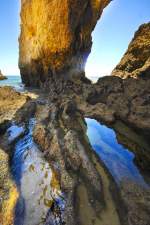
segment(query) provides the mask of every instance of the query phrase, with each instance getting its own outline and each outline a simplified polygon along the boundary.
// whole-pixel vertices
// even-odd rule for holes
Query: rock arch
[[[86,60],[91,50],[92,42],[91,33],[94,28],[104,9],[111,0],[75,0],[77,1],[69,0],[50,0],[33,0],[35,1],[21,0],[21,33],[19,42],[20,44],[20,50],[19,65],[22,79],[26,86],[34,86],[38,87],[49,80],[51,81],[56,78],[61,77],[68,79],[73,77],[84,76],[84,68]]]

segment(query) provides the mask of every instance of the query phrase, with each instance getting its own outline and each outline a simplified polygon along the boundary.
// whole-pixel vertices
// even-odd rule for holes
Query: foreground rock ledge
[[[26,124],[31,117],[36,116],[36,124],[34,129],[33,138],[43,152],[46,159],[50,164],[53,170],[56,174],[62,191],[65,197],[65,209],[61,216],[61,221],[60,225],[64,224],[69,225],[92,225],[109,224],[110,220],[112,225],[147,225],[149,217],[148,200],[149,192],[137,186],[138,194],[137,202],[135,199],[136,196],[134,192],[136,185],[126,182],[122,184],[121,191],[118,189],[109,173],[101,161],[97,157],[92,150],[86,135],[86,125],[84,121],[84,116],[88,113],[93,118],[97,117],[101,121],[106,121],[110,124],[115,121],[114,110],[107,112],[107,105],[104,103],[95,103],[95,106],[88,102],[90,97],[93,92],[94,94],[98,85],[96,83],[96,87],[88,83],[81,82],[77,84],[73,83],[70,88],[70,81],[67,87],[65,84],[65,90],[60,93],[60,95],[49,95],[45,96],[39,95],[39,98],[29,102],[21,107],[16,113],[14,117],[17,123]],[[55,204],[48,215],[44,224],[55,224],[53,213],[57,213],[57,204]],[[109,79],[105,81],[105,85],[109,83]],[[4,214],[2,213],[0,218],[4,219]],[[105,106],[105,111],[99,108]],[[2,191],[5,188],[2,184]],[[8,166],[8,160],[5,165]],[[114,77],[113,79],[119,79]],[[86,100],[88,96],[88,101]],[[3,139],[1,135],[1,140]]]

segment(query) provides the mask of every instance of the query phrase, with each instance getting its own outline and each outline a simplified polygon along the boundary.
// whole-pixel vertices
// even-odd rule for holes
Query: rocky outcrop
[[[86,136],[86,124],[83,117],[87,112],[91,114],[91,117],[95,118],[95,110],[93,110],[93,106],[87,102],[88,107],[80,106],[83,104],[81,95],[73,96],[70,90],[68,97],[61,95],[57,100],[50,98],[49,104],[38,104],[37,107],[36,116],[37,122],[35,127],[33,136],[35,141],[44,153],[45,157],[49,161],[51,166],[56,173],[60,183],[60,186],[65,196],[65,209],[61,216],[62,222],[68,225],[78,224],[82,225],[99,224],[109,224],[111,219],[111,224],[117,225],[121,224],[130,225],[130,224],[137,225],[148,224],[149,213],[146,209],[149,205],[149,191],[127,180],[121,184],[120,190],[115,186],[110,175],[101,161],[97,157],[93,151]],[[100,120],[107,121],[107,118],[109,123],[115,120],[110,120],[102,110],[101,107],[106,103],[98,104],[96,113],[101,117]],[[51,220],[51,212],[46,222],[47,225]],[[86,83],[84,88],[88,89],[88,85]],[[137,151],[141,152],[141,148],[134,151]],[[105,85],[108,83],[105,79]],[[149,153],[149,149],[145,151]],[[134,193],[135,188],[137,194]],[[113,78],[117,80],[120,78]],[[100,104],[100,110],[98,110]],[[118,86],[116,90],[120,87]],[[56,210],[54,206],[54,211]]]
[[[14,211],[17,201],[19,194],[16,186],[10,173],[9,162],[9,157],[7,153],[2,149],[0,147],[0,224],[5,225],[13,225],[14,223]]]
[[[0,72],[0,80],[4,80],[8,78],[2,74],[1,69]]]
[[[150,206],[150,198],[149,200],[150,193],[150,189],[146,189],[141,187],[134,183],[127,180],[124,182],[122,182],[121,189],[121,195],[125,205],[127,209],[128,215],[128,224],[133,225],[148,225],[149,223],[149,219],[150,209],[149,204]]]
[[[82,114],[76,105],[71,96],[67,98],[62,97],[57,101],[51,98],[50,100],[45,97],[35,100],[35,102],[29,102],[19,109],[14,118],[17,123],[21,123],[25,127],[31,117],[35,116],[36,122],[33,137],[39,147],[43,152],[46,159],[57,176],[61,190],[62,191],[65,204],[63,210],[59,212],[57,201],[50,205],[49,213],[46,218],[42,218],[44,222],[40,224],[59,224],[74,225],[78,224],[82,225],[86,224],[88,225],[100,223],[107,224],[113,217],[112,225],[120,225],[120,217],[118,203],[115,203],[114,198],[114,193],[117,193],[115,184],[112,179],[102,166],[92,150],[90,145],[86,136],[86,125]],[[3,168],[9,168],[8,160],[10,159],[5,152],[8,151],[12,156],[14,145],[14,141],[12,145],[8,147],[7,134],[0,136],[0,144],[3,154],[7,155],[7,159]],[[7,208],[6,215],[11,215],[11,224],[14,224],[15,199],[13,198],[12,208]],[[9,199],[9,192],[4,192],[4,195],[1,207],[5,209],[9,204],[9,200],[5,205],[4,197]],[[1,210],[0,213],[0,222],[5,219],[5,210]],[[2,183],[1,187],[2,191],[5,190],[5,185]],[[3,159],[0,154],[0,164],[2,165]],[[121,225],[124,224],[125,215],[121,220],[122,221]],[[12,196],[19,196],[12,192]],[[6,178],[5,183],[9,181],[7,176]],[[102,219],[98,216],[102,214]],[[11,151],[7,150],[11,147]],[[2,170],[0,167],[2,174],[3,174]],[[110,189],[113,191],[113,195]]]
[[[0,87],[0,132],[2,131],[1,128],[4,127],[5,122],[13,119],[13,117],[19,108],[20,108],[25,104],[28,99],[29,101],[29,97],[25,95],[21,94],[20,93],[15,91],[13,88],[9,87]]]
[[[26,86],[42,86],[43,82],[51,83],[63,76],[63,80],[66,79],[79,76],[84,76],[84,66],[87,58],[91,50],[92,41],[91,34],[95,26],[97,21],[101,15],[103,10],[110,1],[111,0],[79,0],[75,1],[69,0],[36,0],[32,1],[22,0],[21,9],[21,21],[20,50],[20,56],[19,63],[22,79]]]
[[[14,139],[12,143],[8,140],[8,135],[6,131],[12,124],[13,121],[15,120],[19,122],[18,117],[20,118],[24,117],[24,122],[28,119],[27,114],[31,117],[34,111],[34,104],[31,100],[30,102],[30,97],[28,97],[28,94],[23,94],[16,92],[13,88],[9,87],[0,87],[0,224],[5,225],[11,225],[15,224],[15,208],[18,200],[19,194],[19,192],[12,175],[11,172],[10,168],[10,164],[11,158],[13,154],[12,147],[17,139],[22,135],[21,133],[17,136],[15,137],[14,135]],[[24,114],[22,116],[20,112],[21,108],[25,109],[24,110]]]
[[[60,224],[72,225],[76,224],[83,225],[109,224],[110,220],[112,225],[128,225],[132,224],[137,225],[145,224],[146,224],[149,213],[146,209],[149,204],[148,198],[149,192],[137,186],[139,196],[136,202],[134,198],[135,194],[132,190],[132,184],[123,184],[120,192],[109,173],[104,165],[94,152],[86,136],[86,124],[83,117],[88,114],[91,117],[99,119],[99,120],[112,125],[120,115],[124,115],[119,111],[119,107],[111,106],[107,107],[107,102],[108,96],[114,93],[123,93],[123,80],[117,77],[108,77],[100,80],[97,84],[93,85],[86,81],[78,83],[78,85],[73,82],[66,82],[65,87],[60,94],[56,94],[45,96],[41,96],[33,102],[26,103],[15,115],[15,120],[26,125],[31,117],[35,116],[36,120],[33,136],[34,140],[43,153],[56,175],[64,197],[65,207],[63,210],[58,212],[58,206],[57,201],[50,205],[50,210],[43,224],[56,224],[56,221],[53,220],[55,215],[60,218]],[[93,103],[95,92],[97,97]],[[141,209],[140,220],[138,214]],[[117,85],[111,85],[114,81]],[[5,218],[3,212],[1,218]],[[7,213],[12,211],[7,209]],[[4,189],[4,184],[1,188]],[[3,146],[0,142],[1,148]],[[130,194],[130,200],[128,197]],[[141,206],[141,201],[143,201]]]
[[[113,182],[93,152],[86,136],[86,124],[83,117],[74,100],[68,97],[67,99],[62,97],[56,103],[49,103],[49,105],[38,105],[36,115],[37,122],[35,127],[33,136],[35,141],[44,153],[45,157],[49,161],[51,166],[56,172],[57,176],[59,179],[61,189],[65,197],[65,209],[62,215],[62,224],[70,225],[74,225],[78,224],[82,225],[87,224],[87,225],[96,224],[109,224],[111,218],[111,225],[116,225],[125,224],[125,214],[120,223],[120,211],[118,206],[113,197],[117,192]],[[46,223],[48,225],[51,217],[51,212]],[[112,187],[112,193],[110,190]],[[55,211],[54,207],[53,211]]]
[[[105,76],[107,77],[100,78],[97,83],[92,86],[88,84],[84,85],[84,87],[80,93],[85,93],[82,95],[77,94],[76,99],[79,108],[85,117],[93,118],[110,126],[114,126],[116,121],[120,120],[128,126],[129,126],[141,135],[148,141],[150,136],[150,103],[149,99],[150,91],[150,80],[147,78],[141,78],[137,79],[131,78],[125,79],[125,80],[115,76]],[[149,147],[138,147],[134,144],[134,148],[132,148],[136,155],[136,163],[140,166],[142,170],[146,170],[149,171],[150,156],[149,151]],[[114,128],[118,130],[117,126]],[[127,132],[125,128],[124,132]]]
[[[135,35],[129,46],[127,51],[123,57],[120,62],[113,71],[112,74],[113,75],[118,76],[122,78],[132,77],[145,76],[149,76],[150,74],[150,23],[148,23],[140,26]]]
[[[140,130],[148,135],[150,131],[149,122],[150,124],[150,103],[149,99],[150,91],[149,93],[150,87],[150,79],[142,78],[138,79],[130,78],[124,80],[118,77],[107,76],[107,77],[100,78],[90,91],[88,89],[86,99],[89,104],[97,106],[97,103],[102,103],[106,105],[110,110],[114,110],[114,115],[115,119],[120,119],[129,125],[129,124],[133,127]]]

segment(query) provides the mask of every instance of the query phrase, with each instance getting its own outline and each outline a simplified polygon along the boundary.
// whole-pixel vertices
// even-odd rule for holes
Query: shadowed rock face
[[[97,21],[101,15],[103,10],[110,1],[110,0],[56,0],[58,1],[52,0],[22,0],[21,5],[22,5],[21,12],[21,34],[19,44],[20,42],[20,54],[19,65],[23,82],[28,86],[40,86],[48,80],[51,82],[61,76],[62,77],[69,78],[84,75],[84,66],[87,58],[91,50],[92,41],[91,34],[95,26]]]
[[[144,76],[148,76],[150,73],[150,23],[148,23],[140,26],[135,35],[128,48],[128,49],[123,57],[120,62],[113,71],[112,74],[118,76],[122,78],[133,77],[137,77],[141,75]]]

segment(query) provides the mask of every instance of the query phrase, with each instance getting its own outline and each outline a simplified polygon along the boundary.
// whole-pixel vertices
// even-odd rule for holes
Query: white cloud
[[[86,76],[89,77],[99,77],[107,75],[110,75],[112,70],[113,70],[114,66],[112,65],[99,65],[95,64],[87,63],[85,70]]]

